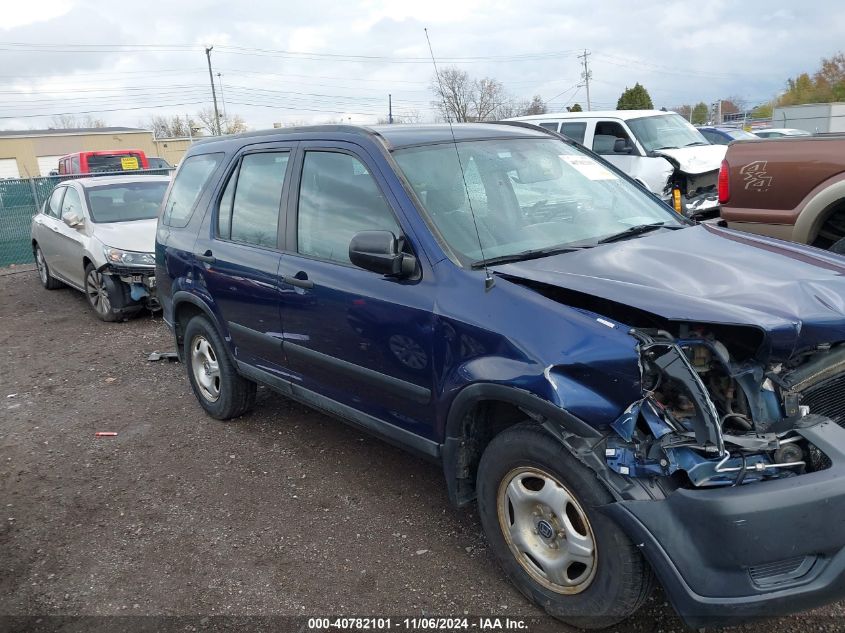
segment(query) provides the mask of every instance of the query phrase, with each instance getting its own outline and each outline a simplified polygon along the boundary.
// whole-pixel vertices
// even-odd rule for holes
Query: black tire
[[[140,311],[141,305],[131,299],[128,286],[111,275],[103,275],[89,262],[85,267],[84,290],[88,303],[98,318],[107,322],[114,322],[121,321]],[[95,293],[95,287],[99,292]]]
[[[50,272],[48,265],[39,246],[36,244],[33,251],[40,282],[45,289],[52,290],[58,289],[64,287],[65,284],[54,278]]]
[[[830,246],[829,250],[832,252],[843,255],[845,255],[845,238],[842,238]]]
[[[611,495],[592,472],[575,459],[558,441],[533,422],[525,422],[509,428],[497,435],[487,447],[480,462],[477,479],[478,504],[481,521],[492,550],[507,576],[523,594],[552,616],[568,624],[583,628],[604,628],[620,622],[634,613],[650,595],[654,582],[651,570],[641,554],[616,524],[596,509],[612,500]],[[509,544],[510,536],[506,537],[504,521],[514,525],[515,508],[507,494],[509,481],[528,481],[535,470],[549,475],[575,500],[576,512],[587,518],[580,529],[593,541],[594,564],[583,566],[584,580],[580,588],[566,588],[577,593],[563,593],[546,586],[528,571],[533,561],[535,569],[542,569],[537,559],[523,557],[523,563]],[[548,542],[555,548],[569,548],[563,523],[552,529],[552,541],[543,541],[539,536],[545,529],[542,511],[539,517],[529,518],[540,530],[527,537],[534,547],[548,546]],[[505,513],[500,521],[498,500],[503,493]],[[553,532],[560,527],[560,539]],[[568,575],[570,566],[563,573]]]
[[[234,367],[224,343],[215,328],[205,316],[194,316],[188,323],[185,329],[183,357],[192,389],[200,404],[211,417],[221,420],[227,420],[239,417],[252,409],[255,403],[257,384],[241,376]],[[204,349],[205,359],[211,358],[216,363],[217,371],[216,376],[200,365],[203,355],[195,351],[196,345],[208,343],[208,349]],[[206,384],[201,383],[198,375],[202,376],[204,371]],[[215,389],[217,398],[213,398]]]

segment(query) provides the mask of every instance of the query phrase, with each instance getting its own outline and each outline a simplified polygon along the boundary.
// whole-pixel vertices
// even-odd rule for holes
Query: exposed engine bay
[[[662,196],[665,201],[676,210],[691,218],[700,219],[709,219],[718,215],[720,207],[717,188],[718,180],[718,170],[695,174],[689,174],[679,168],[677,161],[667,159],[672,163],[675,169],[667,181]],[[674,195],[679,196],[676,202]]]
[[[621,474],[638,477],[669,476],[685,487],[735,486],[776,478],[790,477],[830,467],[827,457],[802,437],[799,429],[845,416],[840,400],[845,382],[845,345],[822,345],[797,355],[788,363],[764,365],[753,357],[754,342],[747,339],[745,329],[680,323],[674,333],[663,329],[634,329],[630,332],[638,341],[643,398],[635,402],[611,425],[616,435],[608,438],[604,455],[610,468]]]

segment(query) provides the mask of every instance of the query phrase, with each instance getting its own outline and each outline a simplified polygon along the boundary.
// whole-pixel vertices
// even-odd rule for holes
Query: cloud
[[[820,58],[839,52],[845,25],[845,8],[830,0],[804,4],[799,13],[784,2],[746,0],[741,11],[725,0],[704,3],[668,3],[656,0],[608,0],[588,6],[571,0],[428,0],[424,3],[383,0],[284,2],[261,0],[245,3],[215,0],[148,0],[142,4],[79,0],[70,5],[63,2],[19,3],[4,19],[0,40],[0,128],[44,126],[55,113],[88,111],[112,124],[136,124],[154,114],[186,114],[211,104],[204,46],[214,44],[212,57],[215,73],[220,71],[227,111],[242,115],[251,127],[270,127],[273,122],[344,120],[371,122],[387,114],[387,95],[392,93],[395,113],[416,111],[430,116],[432,70],[423,28],[428,27],[434,52],[444,66],[462,57],[461,67],[473,75],[495,77],[517,98],[541,95],[559,109],[576,101],[585,104],[578,53],[589,48],[594,108],[613,108],[622,90],[638,81],[647,87],[659,108],[737,95],[753,104],[770,98],[782,89],[787,78],[817,68]],[[27,48],[8,46],[11,41],[41,45]],[[105,45],[97,51],[67,44]]]

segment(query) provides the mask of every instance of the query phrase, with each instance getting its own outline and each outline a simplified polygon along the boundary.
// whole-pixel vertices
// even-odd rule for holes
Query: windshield
[[[661,223],[674,228],[686,224],[668,208],[585,153],[562,141],[553,139],[504,139],[458,142],[461,163],[459,167],[454,143],[395,150],[394,157],[442,237],[466,264],[540,249],[559,250],[569,247],[593,246],[601,239],[639,225]],[[468,205],[467,189],[477,226],[477,231]],[[466,179],[466,189],[461,176],[461,166]]]
[[[89,211],[93,222],[102,223],[122,222],[137,220],[155,219],[167,188],[169,181],[156,181],[125,183],[86,188],[86,195]]]
[[[674,149],[697,145],[706,145],[710,144],[700,132],[685,119],[679,115],[674,113],[644,117],[627,120],[627,124],[647,152],[663,149]]]

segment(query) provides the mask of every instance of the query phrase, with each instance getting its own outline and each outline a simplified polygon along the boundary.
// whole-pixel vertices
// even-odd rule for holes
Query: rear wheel
[[[845,237],[836,242],[831,246],[829,250],[835,253],[845,255]]]
[[[534,423],[523,423],[505,430],[493,439],[483,454],[478,473],[478,502],[481,521],[492,549],[506,574],[521,592],[553,616],[569,624],[584,628],[603,628],[623,620],[635,612],[649,595],[653,582],[651,571],[639,552],[616,525],[597,509],[613,498],[592,472],[582,465],[556,440]]]
[[[189,379],[192,389],[200,404],[210,416],[222,420],[226,420],[238,417],[246,413],[254,406],[257,387],[255,383],[240,376],[229,357],[227,350],[217,331],[205,316],[195,316],[188,323],[185,329],[184,343],[185,347],[184,354]]]
[[[45,289],[52,290],[63,287],[63,283],[54,278],[50,272],[47,264],[40,247],[36,245],[34,253],[37,271],[42,285]]]

